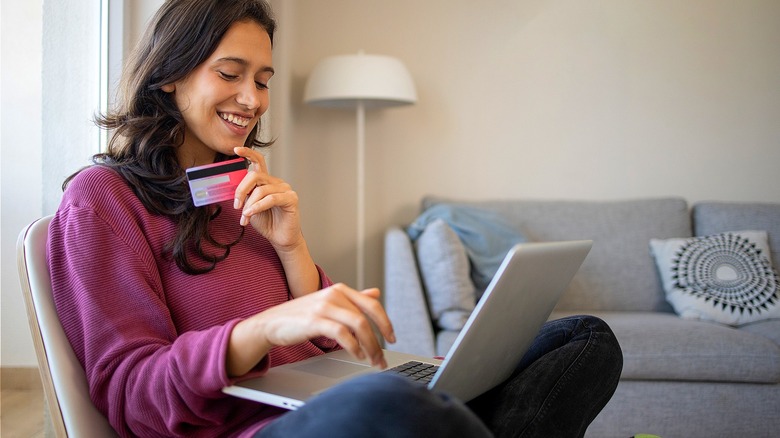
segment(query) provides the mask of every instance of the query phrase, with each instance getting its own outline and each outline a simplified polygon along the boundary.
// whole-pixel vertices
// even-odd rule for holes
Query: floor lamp
[[[309,77],[304,92],[304,102],[313,106],[348,109],[356,108],[357,122],[357,289],[362,290],[365,286],[364,270],[365,256],[365,110],[374,108],[412,104],[417,100],[416,90],[410,74],[402,62],[395,58],[387,56],[365,54],[361,52],[354,55],[343,55],[327,57],[318,63]]]

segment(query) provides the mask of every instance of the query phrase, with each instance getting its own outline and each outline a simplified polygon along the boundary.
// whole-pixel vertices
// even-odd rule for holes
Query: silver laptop
[[[223,388],[224,393],[288,409],[296,409],[329,388],[347,379],[368,373],[391,372],[393,368],[402,368],[412,361],[415,367],[433,365],[435,372],[426,380],[428,388],[446,392],[464,401],[469,401],[507,379],[511,375],[591,249],[592,241],[556,242],[518,244],[509,252],[443,361],[425,357],[384,350],[388,370],[379,370],[341,350],[297,362],[271,368],[265,375]]]

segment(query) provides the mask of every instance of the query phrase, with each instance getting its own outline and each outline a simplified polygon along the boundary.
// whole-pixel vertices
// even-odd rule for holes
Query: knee
[[[378,373],[359,377],[344,383],[322,394],[323,398],[327,398],[329,402],[350,406],[350,412],[368,411],[373,414],[380,412],[392,412],[400,415],[412,415],[417,409],[438,409],[457,402],[446,395],[432,392],[421,384],[415,383],[401,377],[385,373]]]
[[[454,437],[463,436],[462,431],[468,431],[467,436],[487,436],[487,430],[482,422],[460,401],[447,395],[429,390],[424,386],[390,374],[379,373],[356,378],[322,394],[321,402],[329,406],[328,421],[335,436],[399,436],[433,436]],[[338,434],[339,430],[350,430],[348,434]]]
[[[579,317],[583,325],[591,332],[591,336],[598,349],[598,354],[603,363],[612,365],[618,374],[622,371],[623,361],[623,356],[621,347],[617,338],[610,326],[603,319],[590,315],[584,315]]]
[[[401,377],[386,373],[378,373],[363,376],[353,379],[337,386],[323,394],[333,398],[346,398],[356,405],[363,407],[370,406],[371,411],[382,407],[377,404],[385,404],[401,407],[403,401],[427,396],[427,390],[423,385],[417,384]]]

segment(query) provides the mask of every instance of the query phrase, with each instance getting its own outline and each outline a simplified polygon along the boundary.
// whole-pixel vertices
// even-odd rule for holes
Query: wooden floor
[[[3,389],[0,393],[0,437],[5,438],[44,438],[44,406],[42,389]]]

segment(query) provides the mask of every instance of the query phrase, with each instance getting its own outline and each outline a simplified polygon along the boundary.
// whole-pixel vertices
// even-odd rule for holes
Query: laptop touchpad
[[[368,365],[363,365],[358,363],[350,362],[327,358],[321,358],[323,359],[311,361],[292,368],[296,370],[335,379],[351,375],[363,371],[371,367]]]

